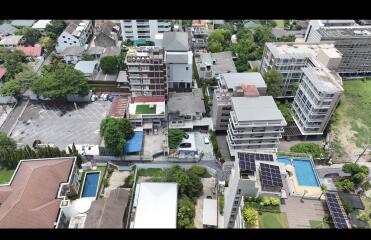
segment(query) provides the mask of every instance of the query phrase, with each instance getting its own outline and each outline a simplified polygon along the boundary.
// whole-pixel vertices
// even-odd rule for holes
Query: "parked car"
[[[191,143],[181,143],[179,146],[179,148],[190,148],[191,147]]]
[[[189,138],[189,134],[188,134],[184,132],[183,137],[184,139],[188,139]]]
[[[210,142],[208,138],[209,137],[204,137],[204,142],[205,144],[209,144]]]
[[[209,199],[212,199],[212,196],[208,196],[205,198]]]

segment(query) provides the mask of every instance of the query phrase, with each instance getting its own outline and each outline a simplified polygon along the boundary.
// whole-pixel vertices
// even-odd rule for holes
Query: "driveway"
[[[213,196],[214,199],[216,199],[216,195],[215,198],[212,193],[212,190],[215,186],[216,181],[215,178],[202,178],[203,190],[203,194],[197,199],[197,203],[195,209],[196,214],[195,215],[194,223],[196,228],[203,228],[203,203],[204,199],[208,196]]]
[[[198,150],[203,152],[203,156],[201,160],[214,160],[216,159],[214,155],[212,146],[211,142],[208,143],[210,144],[205,144],[205,137],[206,137],[210,140],[209,133],[203,133],[196,131],[194,133],[196,146]]]

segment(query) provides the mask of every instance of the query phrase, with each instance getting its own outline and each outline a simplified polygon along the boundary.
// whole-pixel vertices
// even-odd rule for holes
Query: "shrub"
[[[363,183],[361,186],[362,190],[364,191],[368,191],[371,187],[371,183],[367,181],[368,182]]]
[[[280,199],[273,197],[271,197],[270,200],[270,204],[273,206],[279,206],[280,204]]]
[[[114,171],[113,168],[109,167],[108,166],[107,171],[110,176],[113,172]]]
[[[244,207],[243,212],[243,218],[247,226],[251,226],[255,224],[258,218],[258,213],[255,209],[248,207]]]
[[[131,188],[133,187],[134,179],[134,172],[130,174],[125,180],[123,187],[126,188]]]
[[[192,173],[200,177],[204,178],[211,177],[211,175],[210,175],[205,167],[195,165],[193,166],[188,170]]]
[[[333,221],[331,215],[327,213],[325,213],[323,218],[323,222],[330,223],[334,222]]]
[[[171,149],[175,149],[179,145],[183,138],[184,131],[181,129],[169,129],[168,138],[169,142],[169,146]]]
[[[366,216],[368,215],[364,212],[359,214],[358,213],[357,218],[358,220],[366,222],[368,221],[369,216]]]
[[[353,175],[359,172],[360,170],[359,166],[355,163],[348,163],[344,164],[342,168],[343,172],[347,173],[351,173],[349,174]]]
[[[291,147],[290,150],[292,152],[301,153],[305,153],[310,154],[314,157],[312,158],[319,158],[327,156],[324,150],[320,145],[313,143],[299,143],[301,144],[297,144]]]
[[[193,220],[195,216],[195,206],[191,199],[184,195],[181,195],[181,196],[178,202],[178,227],[181,228],[193,228],[194,226]]]
[[[340,200],[343,206],[346,213],[349,214],[353,212],[354,210],[351,205],[345,198],[340,196]]]
[[[360,172],[357,173],[351,177],[351,181],[357,185],[363,182],[366,177],[364,173]]]
[[[355,187],[355,184],[351,181],[348,179],[344,179],[346,180],[342,180],[338,181],[335,183],[336,187],[345,192],[349,192],[354,191]]]

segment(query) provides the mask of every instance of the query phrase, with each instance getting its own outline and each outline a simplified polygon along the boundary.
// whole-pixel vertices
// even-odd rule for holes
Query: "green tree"
[[[268,26],[260,26],[256,28],[254,34],[254,41],[258,46],[263,47],[266,42],[273,42],[274,37],[272,33],[272,28]]]
[[[264,74],[264,79],[267,85],[267,95],[270,95],[274,97],[280,96],[282,94],[282,90],[281,85],[283,82],[283,77],[281,73],[274,68],[273,68],[269,70]]]
[[[355,174],[351,177],[351,181],[357,185],[361,184],[364,180],[365,180],[366,176],[364,173],[360,172],[359,172]]]
[[[200,177],[209,177],[211,176],[208,172],[206,168],[202,166],[195,165],[193,166],[188,170],[192,173]]]
[[[253,226],[256,222],[258,218],[258,213],[255,209],[245,206],[243,210],[243,217],[244,221],[247,226]]]
[[[91,61],[95,60],[94,56],[88,54],[84,54],[82,57],[82,60],[85,61]]]
[[[181,129],[169,129],[168,134],[169,146],[171,149],[175,149],[179,145],[183,138],[184,131]]]
[[[114,118],[110,117],[106,117],[106,118],[102,120],[100,127],[100,133],[103,138],[105,142],[105,146],[111,151],[113,155],[118,157],[123,155],[126,143],[126,140],[131,139],[134,133],[131,123],[128,119]]]
[[[48,97],[52,99],[65,99],[68,94],[77,94],[81,96],[87,95],[89,91],[87,80],[83,73],[75,69],[72,65],[61,63],[56,63],[46,67],[39,78],[35,79],[32,83],[32,90],[39,96]]]
[[[183,195],[181,195],[181,197],[178,202],[178,215],[177,213],[178,219],[178,228],[184,229],[185,228],[193,228],[194,226],[193,220],[195,216],[195,207],[193,202],[187,196]]]
[[[66,27],[66,24],[64,20],[53,20],[49,23],[51,24],[47,24],[45,30],[46,35],[47,35],[53,39],[55,39],[63,32]]]
[[[361,166],[359,170],[359,172],[360,172],[367,176],[369,174],[369,170],[367,166]]]
[[[355,190],[355,184],[351,181],[348,179],[344,179],[346,180],[338,181],[335,183],[336,187],[345,192],[351,192]]]
[[[102,57],[100,61],[100,65],[103,72],[103,73],[108,74],[110,74],[118,72],[119,68],[119,64],[118,57],[114,56],[105,56],[107,57]]]
[[[0,132],[0,150],[2,150],[7,149],[12,150],[16,149],[17,145],[16,146],[16,141],[9,137],[4,133]]]
[[[31,66],[23,64],[23,72],[17,73],[14,78],[7,81],[0,89],[0,94],[7,96],[13,96],[17,97],[19,96],[30,87],[32,82],[35,78],[34,70],[33,70]]]
[[[360,167],[355,163],[347,163],[343,165],[342,170],[342,171],[346,173],[350,173],[352,175],[356,174],[360,171]]]
[[[44,36],[40,38],[39,42],[41,46],[45,48],[48,52],[51,52],[55,46],[55,42],[51,37],[47,36]]]
[[[218,52],[222,52],[223,50],[222,44],[219,42],[212,42],[210,43],[209,44],[209,50],[213,53]]]
[[[285,101],[286,102],[277,102],[277,106],[281,112],[285,119],[287,123],[294,123],[294,121],[292,115],[291,104],[289,102]]]
[[[24,27],[20,29],[19,29],[14,33],[17,35],[23,35],[24,39],[24,44],[27,45],[34,46],[36,42],[37,43],[41,36],[41,33],[37,30],[30,27]]]

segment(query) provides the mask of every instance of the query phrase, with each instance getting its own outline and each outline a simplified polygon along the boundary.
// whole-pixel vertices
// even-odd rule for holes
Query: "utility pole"
[[[364,154],[368,148],[369,147],[367,144],[366,146],[361,154],[360,154],[355,162],[356,164],[358,161]]]

